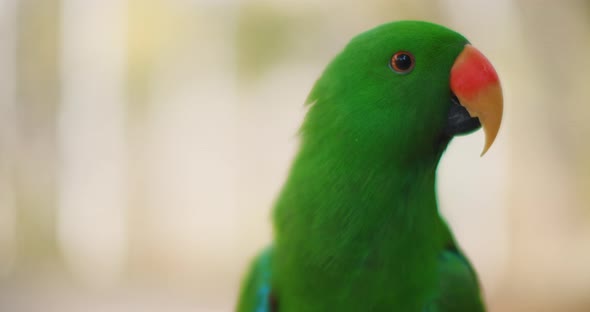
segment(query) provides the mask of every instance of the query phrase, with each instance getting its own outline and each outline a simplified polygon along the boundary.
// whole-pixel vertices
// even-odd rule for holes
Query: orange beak
[[[466,44],[464,49],[457,58],[451,70],[450,79],[450,86],[451,90],[457,97],[463,107],[467,110],[471,117],[477,117],[482,125],[485,135],[485,144],[481,155],[483,156],[494,142],[500,127],[503,109],[503,99],[502,92],[498,76],[492,65],[481,52],[469,44]]]

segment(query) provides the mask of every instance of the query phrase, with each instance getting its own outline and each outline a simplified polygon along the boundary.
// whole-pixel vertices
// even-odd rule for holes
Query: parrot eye
[[[390,64],[391,69],[398,73],[403,74],[409,73],[414,67],[415,60],[413,55],[410,53],[405,51],[401,51],[394,54],[391,59]]]

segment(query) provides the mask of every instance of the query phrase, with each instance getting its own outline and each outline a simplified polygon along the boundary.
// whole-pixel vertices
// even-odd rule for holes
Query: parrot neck
[[[308,152],[318,148],[308,149],[304,146],[294,164],[290,176],[276,205],[274,213],[276,243],[277,270],[292,279],[313,272],[331,286],[335,296],[340,296],[359,285],[377,291],[381,287],[389,287],[388,283],[396,279],[404,279],[409,290],[433,288],[436,281],[436,260],[443,244],[441,237],[443,224],[438,214],[435,191],[436,168],[441,154],[435,157],[402,164],[386,159],[379,159],[367,150],[368,159],[357,154],[320,155]],[[396,301],[408,294],[401,291],[396,294],[402,297],[386,299]],[[305,285],[310,290],[298,289],[303,292],[313,291],[313,286]],[[355,272],[352,276],[341,272]],[[325,287],[316,291],[325,292]]]
[[[374,155],[383,154],[369,151],[331,149],[337,155],[324,155],[316,153],[317,148],[307,148],[303,147],[297,158],[275,208],[276,221],[280,231],[282,222],[288,222],[289,229],[294,224],[293,219],[302,219],[301,227],[310,227],[309,235],[317,234],[312,229],[321,229],[322,234],[332,227],[335,232],[333,237],[343,236],[352,239],[349,235],[353,233],[360,234],[359,239],[380,235],[389,234],[398,237],[409,238],[407,234],[419,234],[434,231],[440,219],[438,214],[435,190],[436,170],[442,150],[431,157],[409,161],[396,161],[389,157],[380,159]],[[289,214],[289,220],[282,220],[282,214]],[[419,237],[415,237],[407,241],[414,241]]]

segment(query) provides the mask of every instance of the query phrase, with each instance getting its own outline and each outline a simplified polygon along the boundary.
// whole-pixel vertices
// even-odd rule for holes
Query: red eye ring
[[[390,61],[390,66],[392,70],[398,73],[402,74],[406,74],[412,71],[415,65],[415,59],[413,55],[409,52],[405,51],[399,51],[393,55]]]

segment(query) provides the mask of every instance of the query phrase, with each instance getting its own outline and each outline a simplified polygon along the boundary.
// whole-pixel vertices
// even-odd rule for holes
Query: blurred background
[[[0,311],[232,311],[242,275],[253,254],[271,241],[270,210],[297,147],[296,130],[304,115],[303,100],[326,64],[356,34],[390,20],[417,19],[440,23],[461,32],[490,59],[498,71],[505,91],[505,117],[494,147],[481,159],[482,133],[454,139],[438,170],[440,207],[480,275],[490,311],[590,311],[590,5],[589,1],[495,0],[369,0],[363,1],[187,0],[0,0]]]

